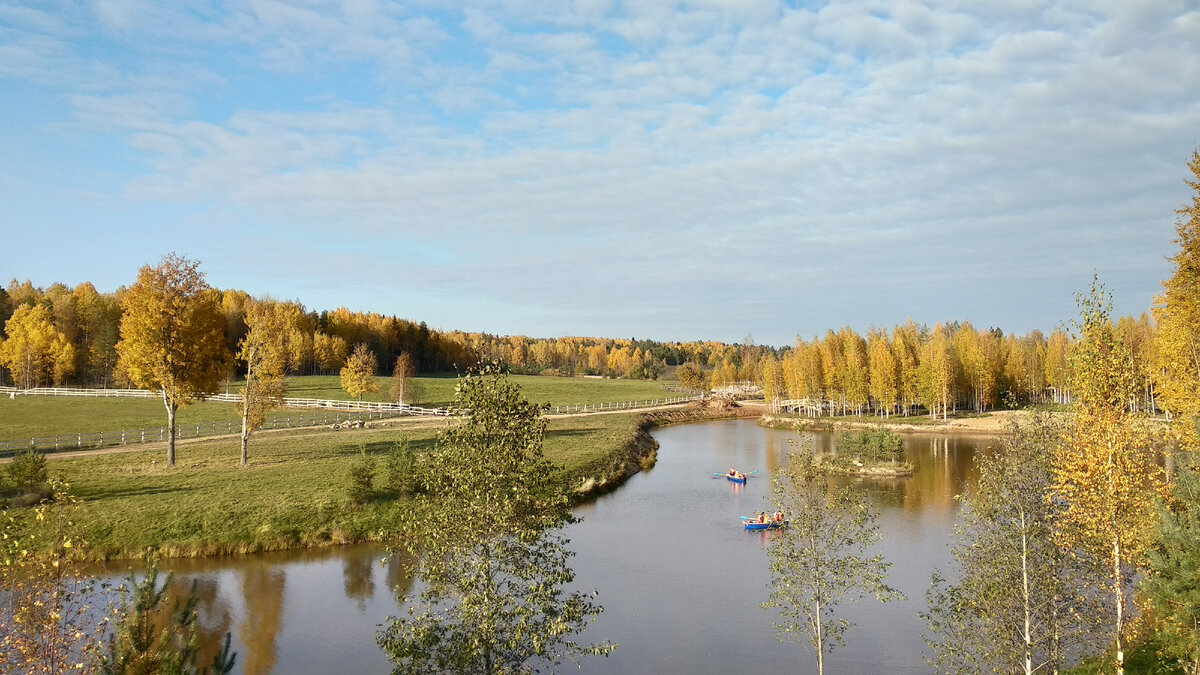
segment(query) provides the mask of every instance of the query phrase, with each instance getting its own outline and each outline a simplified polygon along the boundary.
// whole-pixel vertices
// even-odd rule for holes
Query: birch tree
[[[9,370],[15,384],[22,388],[29,388],[52,382],[60,385],[75,370],[75,350],[64,334],[55,325],[50,310],[42,305],[22,305],[16,309],[5,323],[5,333],[8,339],[0,340],[0,364]]]
[[[976,454],[979,477],[977,492],[961,497],[963,508],[956,526],[952,551],[957,569],[957,582],[948,585],[939,572],[935,572],[922,617],[933,636],[926,639],[933,653],[925,659],[939,673],[1019,672],[1028,675],[1039,672],[1056,673],[1094,643],[1096,631],[1096,607],[1085,579],[1103,584],[1103,570],[1082,562],[1060,546],[1055,535],[1062,505],[1052,499],[1053,475],[1051,468],[1056,447],[1063,442],[1063,429],[1045,416],[1037,416],[1024,426],[1013,425],[996,452]]]
[[[585,655],[607,655],[615,646],[608,642],[580,644],[573,639],[602,609],[589,593],[566,590],[575,577],[568,563],[572,554],[558,528],[573,521],[567,497],[554,487],[553,468],[541,453],[545,429],[544,408],[524,400],[517,387],[493,366],[459,381],[452,410],[463,420],[441,432],[428,461],[427,491],[416,495],[417,507],[403,546],[420,559],[419,573],[426,586],[405,617],[390,618],[376,640],[395,666],[394,672],[515,673],[529,673],[567,661],[577,663]]]
[[[870,593],[882,602],[903,598],[903,594],[885,584],[889,564],[878,552],[872,555],[869,549],[881,537],[873,511],[864,497],[844,488],[831,491],[827,472],[817,465],[810,452],[802,451],[791,454],[788,468],[773,479],[772,495],[777,508],[786,514],[790,525],[772,540],[768,550],[772,583],[770,598],[761,606],[777,609],[780,616],[775,625],[779,640],[804,642],[813,654],[818,674],[824,674],[825,656],[844,643],[844,635],[854,624],[836,613],[844,600],[856,600]]]
[[[199,269],[199,262],[172,254],[163,257],[157,266],[142,266],[136,280],[122,299],[121,337],[116,347],[119,357],[118,367],[134,386],[158,392],[167,411],[168,431],[167,466],[175,466],[176,414],[179,408],[194,400],[216,392],[221,380],[228,370],[229,356],[225,348],[222,316],[219,294],[209,287]]]
[[[1200,414],[1200,153],[1194,152],[1187,166],[1194,179],[1185,181],[1195,191],[1191,204],[1178,210],[1175,242],[1179,251],[1170,259],[1175,268],[1170,278],[1163,282],[1163,292],[1157,297],[1153,312],[1158,328],[1155,344],[1156,370],[1159,374],[1157,389],[1161,406],[1176,416],[1178,432],[1175,437],[1187,449],[1196,449],[1195,417]]]
[[[251,434],[263,425],[269,410],[283,406],[286,393],[285,376],[293,350],[289,341],[296,333],[292,330],[301,312],[297,306],[264,300],[251,301],[245,304],[245,319],[247,330],[239,345],[239,358],[246,366],[246,380],[238,406],[242,421],[239,465],[245,467],[248,461],[248,445]]]
[[[393,371],[393,379],[390,393],[392,400],[398,403],[411,403],[413,399],[413,383],[414,369],[411,358],[405,352],[397,356]]]
[[[375,355],[365,343],[358,343],[340,371],[340,380],[341,386],[351,397],[357,397],[361,402],[363,394],[379,392],[379,385],[375,378],[377,363]]]
[[[1128,631],[1128,590],[1131,571],[1144,561],[1145,550],[1154,528],[1154,503],[1164,484],[1164,473],[1157,464],[1151,434],[1144,422],[1130,413],[1128,403],[1135,390],[1129,348],[1118,338],[1111,320],[1111,300],[1098,280],[1094,278],[1088,295],[1077,295],[1081,316],[1074,326],[1080,335],[1072,357],[1073,388],[1078,399],[1068,439],[1056,457],[1054,495],[1065,504],[1063,543],[1106,561],[1109,576],[1107,584],[1111,625],[1110,636],[1115,644],[1115,668],[1118,675],[1124,672],[1124,648]]]

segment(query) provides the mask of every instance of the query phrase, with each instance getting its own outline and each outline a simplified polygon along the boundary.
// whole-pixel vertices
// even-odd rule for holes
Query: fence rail
[[[0,457],[9,457],[30,450],[49,452],[76,450],[140,444],[167,440],[167,426],[142,429],[90,432],[37,437],[20,440],[0,441]],[[260,429],[300,428],[327,425],[350,421],[380,419],[397,416],[394,412],[380,411],[355,412],[334,411],[330,412],[277,416],[267,420]],[[177,439],[194,438],[240,433],[241,420],[218,421],[177,425]]]
[[[449,414],[447,410],[438,408],[429,408],[389,402],[292,398],[284,398],[284,407],[352,411],[392,412],[404,415],[445,416]],[[6,394],[12,397],[21,395],[92,397],[111,398],[159,398],[159,393],[137,389],[93,389],[71,388],[41,388],[19,389],[11,387],[0,387],[0,395]],[[212,394],[204,400],[237,403],[242,398],[235,394]]]
[[[703,395],[695,395],[664,398],[660,398],[635,401],[602,403],[571,405],[557,405],[552,407],[554,414],[564,414],[584,412],[595,412],[613,410],[622,410],[655,407],[667,405],[672,405],[702,399]]]
[[[322,413],[279,415],[268,419],[262,428],[266,429],[317,426],[352,420],[367,420],[408,415],[449,417],[450,411],[439,408],[427,408],[394,403],[285,398],[286,408],[321,409]],[[165,441],[167,434],[166,426],[141,429],[62,434],[17,440],[0,440],[0,457],[11,456],[31,449],[44,452],[87,449]],[[703,399],[702,394],[631,401],[552,406],[553,414],[564,414],[638,409],[678,404]],[[10,387],[0,387],[0,395],[84,396],[91,397],[157,398],[158,394],[138,389],[90,389],[56,388],[17,389]],[[177,439],[202,437],[240,432],[240,420],[227,420],[194,424],[178,424]],[[233,394],[214,394],[207,399],[225,402],[239,402],[241,397]]]

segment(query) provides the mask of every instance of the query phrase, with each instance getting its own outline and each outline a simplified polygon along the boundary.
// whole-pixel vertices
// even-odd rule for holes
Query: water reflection
[[[342,558],[343,578],[343,587],[346,597],[355,601],[360,612],[365,611],[367,600],[374,596],[375,592],[374,576],[376,565],[379,560],[378,552],[373,549],[358,549]]]
[[[277,642],[282,622],[286,575],[285,568],[258,565],[239,570],[245,613],[239,628],[240,639],[247,649],[242,661],[245,674],[272,673],[277,660]]]
[[[760,428],[745,420],[665,427],[654,433],[661,446],[655,471],[636,475],[625,486],[576,509],[584,521],[567,529],[578,590],[597,590],[605,610],[581,642],[609,638],[622,644],[610,659],[584,660],[583,671],[596,673],[805,671],[809,657],[801,647],[777,643],[770,613],[760,608],[770,582],[763,550],[777,533],[744,531],[737,516],[769,509],[770,478],[785,466],[797,433]],[[226,631],[232,630],[240,673],[388,672],[391,668],[373,640],[380,623],[404,610],[396,599],[414,589],[413,560],[397,556],[380,565],[386,554],[380,547],[367,546],[169,562],[177,577],[172,586],[185,594],[193,578],[198,580],[203,657],[210,660]],[[879,511],[884,537],[878,548],[894,563],[889,583],[907,592],[909,601],[881,605],[866,602],[847,605],[848,616],[859,625],[850,639],[855,648],[834,652],[828,666],[835,672],[924,672],[919,613],[932,567],[947,568],[949,535],[958,506],[954,495],[973,489],[976,476],[972,456],[988,446],[989,438],[906,435],[904,450],[917,471],[909,478],[835,477],[833,481],[865,492]],[[744,485],[711,476],[730,467],[760,472]],[[835,452],[835,439],[830,433],[805,434],[817,452]]]

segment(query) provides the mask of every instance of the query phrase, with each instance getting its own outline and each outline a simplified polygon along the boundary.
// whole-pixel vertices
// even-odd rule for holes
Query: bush
[[[905,456],[902,437],[889,429],[882,427],[858,432],[842,432],[837,434],[835,442],[840,458],[847,459],[856,457],[865,463],[894,462],[903,460]]]
[[[405,439],[394,444],[393,448],[389,451],[385,460],[385,481],[386,489],[398,497],[410,495],[418,491],[419,486],[416,474],[416,461],[411,447]]]
[[[15,489],[18,494],[32,494],[42,492],[47,485],[47,476],[45,456],[31,449],[27,452],[13,459],[7,468],[8,481]]]
[[[364,448],[360,452],[360,458],[351,465],[349,473],[350,482],[349,489],[349,496],[352,502],[361,504],[370,500],[374,493],[375,459],[367,456]]]

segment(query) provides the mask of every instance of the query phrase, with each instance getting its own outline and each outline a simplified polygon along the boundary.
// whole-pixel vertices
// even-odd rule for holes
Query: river
[[[765,549],[772,534],[743,531],[737,516],[768,508],[769,476],[785,463],[796,433],[766,429],[742,420],[682,425],[657,430],[658,464],[613,492],[576,509],[582,521],[568,528],[578,588],[597,591],[605,610],[583,638],[608,639],[621,644],[611,657],[584,660],[583,673],[810,672],[813,658],[802,644],[778,642],[772,623],[775,613],[760,608],[770,589]],[[375,645],[374,634],[387,617],[403,611],[391,588],[412,588],[411,565],[398,559],[381,566],[382,549],[371,546],[169,562],[179,589],[198,583],[202,639],[208,652],[226,631],[232,631],[239,673],[387,673],[389,664]],[[931,570],[948,568],[949,537],[958,507],[954,495],[975,485],[973,456],[992,439],[956,436],[914,435],[905,438],[906,452],[918,469],[912,477],[897,479],[837,479],[867,493],[878,511],[883,537],[877,546],[893,564],[888,582],[909,597],[882,605],[870,598],[843,606],[843,615],[858,624],[846,634],[846,644],[826,659],[830,672],[887,673],[924,672],[921,612]],[[711,475],[731,467],[759,473],[742,487]],[[818,452],[830,451],[833,441],[830,433],[804,434]]]

